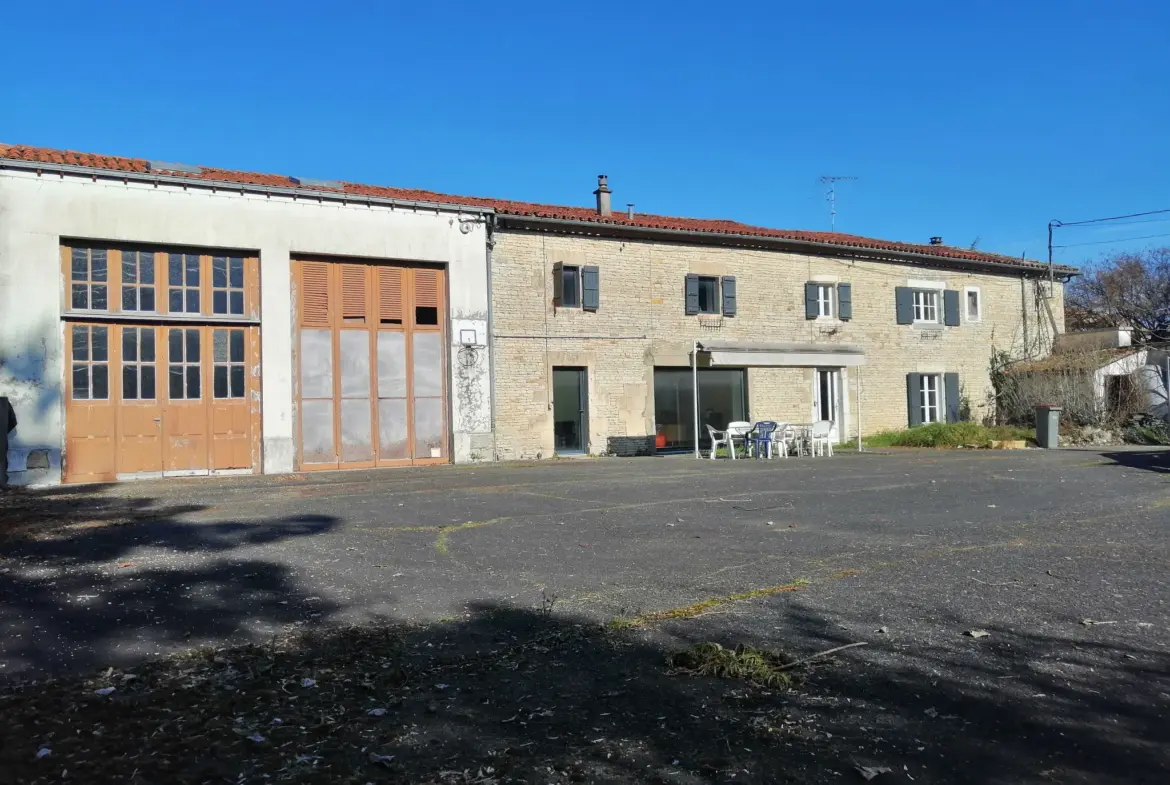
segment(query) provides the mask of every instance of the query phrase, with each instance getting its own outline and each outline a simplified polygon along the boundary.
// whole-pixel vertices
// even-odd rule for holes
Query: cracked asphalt
[[[763,462],[697,461],[689,458],[569,460],[539,464],[134,483],[59,491],[56,531],[0,545],[4,638],[0,642],[0,674],[83,669],[201,644],[261,638],[289,627],[389,619],[417,621],[450,619],[483,601],[539,608],[601,620],[630,617],[802,579],[811,581],[796,601],[860,637],[886,626],[890,642],[954,634],[958,627],[1060,629],[1077,635],[1164,642],[1170,497],[1165,452],[916,452]],[[1078,625],[1084,618],[1118,622],[1108,628]],[[742,608],[720,610],[732,624]],[[788,597],[762,603],[785,606]]]
[[[0,548],[0,680],[116,667],[199,645],[227,646],[321,626],[372,622],[469,623],[488,607],[566,621],[633,622],[620,635],[649,653],[699,641],[767,646],[801,656],[848,643],[867,642],[838,656],[839,666],[817,670],[795,704],[816,718],[815,744],[831,745],[836,767],[809,769],[808,781],[863,765],[897,764],[890,778],[923,781],[1108,783],[1170,781],[1170,615],[1167,611],[1170,451],[1044,451],[1010,452],[901,452],[759,462],[698,461],[688,458],[571,460],[535,464],[141,483],[66,489],[4,499]],[[761,591],[797,582],[799,591]]]

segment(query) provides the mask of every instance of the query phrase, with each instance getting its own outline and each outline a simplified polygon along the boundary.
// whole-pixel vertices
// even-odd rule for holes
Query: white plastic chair
[[[833,421],[823,420],[814,423],[811,427],[810,432],[810,442],[811,452],[814,457],[819,455],[831,457],[833,453],[832,445],[830,436],[833,425]]]
[[[772,447],[775,453],[780,457],[785,458],[789,457],[788,443],[794,437],[794,433],[789,422],[779,421],[777,427],[772,436]]]
[[[726,431],[728,438],[728,450],[730,455],[733,460],[735,459],[735,440],[739,439],[744,445],[746,455],[746,445],[745,436],[752,430],[753,426],[750,422],[742,421],[733,421],[728,424]]]
[[[734,458],[734,454],[729,435],[727,431],[720,431],[715,429],[710,425],[706,425],[711,442],[711,446],[709,458],[712,460],[716,459],[716,455],[718,447],[727,447],[732,458]]]

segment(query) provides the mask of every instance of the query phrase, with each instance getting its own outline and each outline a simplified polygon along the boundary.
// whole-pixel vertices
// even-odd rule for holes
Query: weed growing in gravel
[[[697,675],[749,681],[763,686],[777,688],[788,686],[791,682],[790,676],[782,670],[788,661],[773,652],[742,646],[727,650],[718,643],[702,642],[668,656],[668,665],[680,671]]]

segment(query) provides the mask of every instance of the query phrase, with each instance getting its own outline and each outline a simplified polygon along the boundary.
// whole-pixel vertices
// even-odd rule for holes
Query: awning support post
[[[698,343],[696,339],[693,343],[691,358],[692,380],[693,389],[692,400],[694,435],[694,454],[696,459],[701,459],[701,455],[699,445],[699,407],[697,385],[697,349]]]
[[[856,384],[857,436],[857,448],[859,453],[863,451],[862,436],[862,416],[861,407],[862,385],[862,370],[859,365],[856,369]]]

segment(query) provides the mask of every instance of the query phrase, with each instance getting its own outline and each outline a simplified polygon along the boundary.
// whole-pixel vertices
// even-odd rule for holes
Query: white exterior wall
[[[419,208],[359,205],[233,192],[209,187],[158,185],[90,177],[3,170],[0,174],[0,394],[11,397],[20,424],[10,437],[10,480],[14,483],[52,484],[60,481],[64,423],[64,391],[61,246],[62,237],[257,251],[260,265],[263,472],[286,473],[294,468],[293,375],[292,343],[295,327],[291,298],[291,256],[310,254],[447,264],[449,285],[450,429],[453,435],[452,456],[457,463],[491,451],[490,359],[487,354],[488,293],[485,222],[475,214]],[[461,330],[476,330],[476,363],[457,361]],[[49,451],[49,469],[20,471],[31,449]]]

